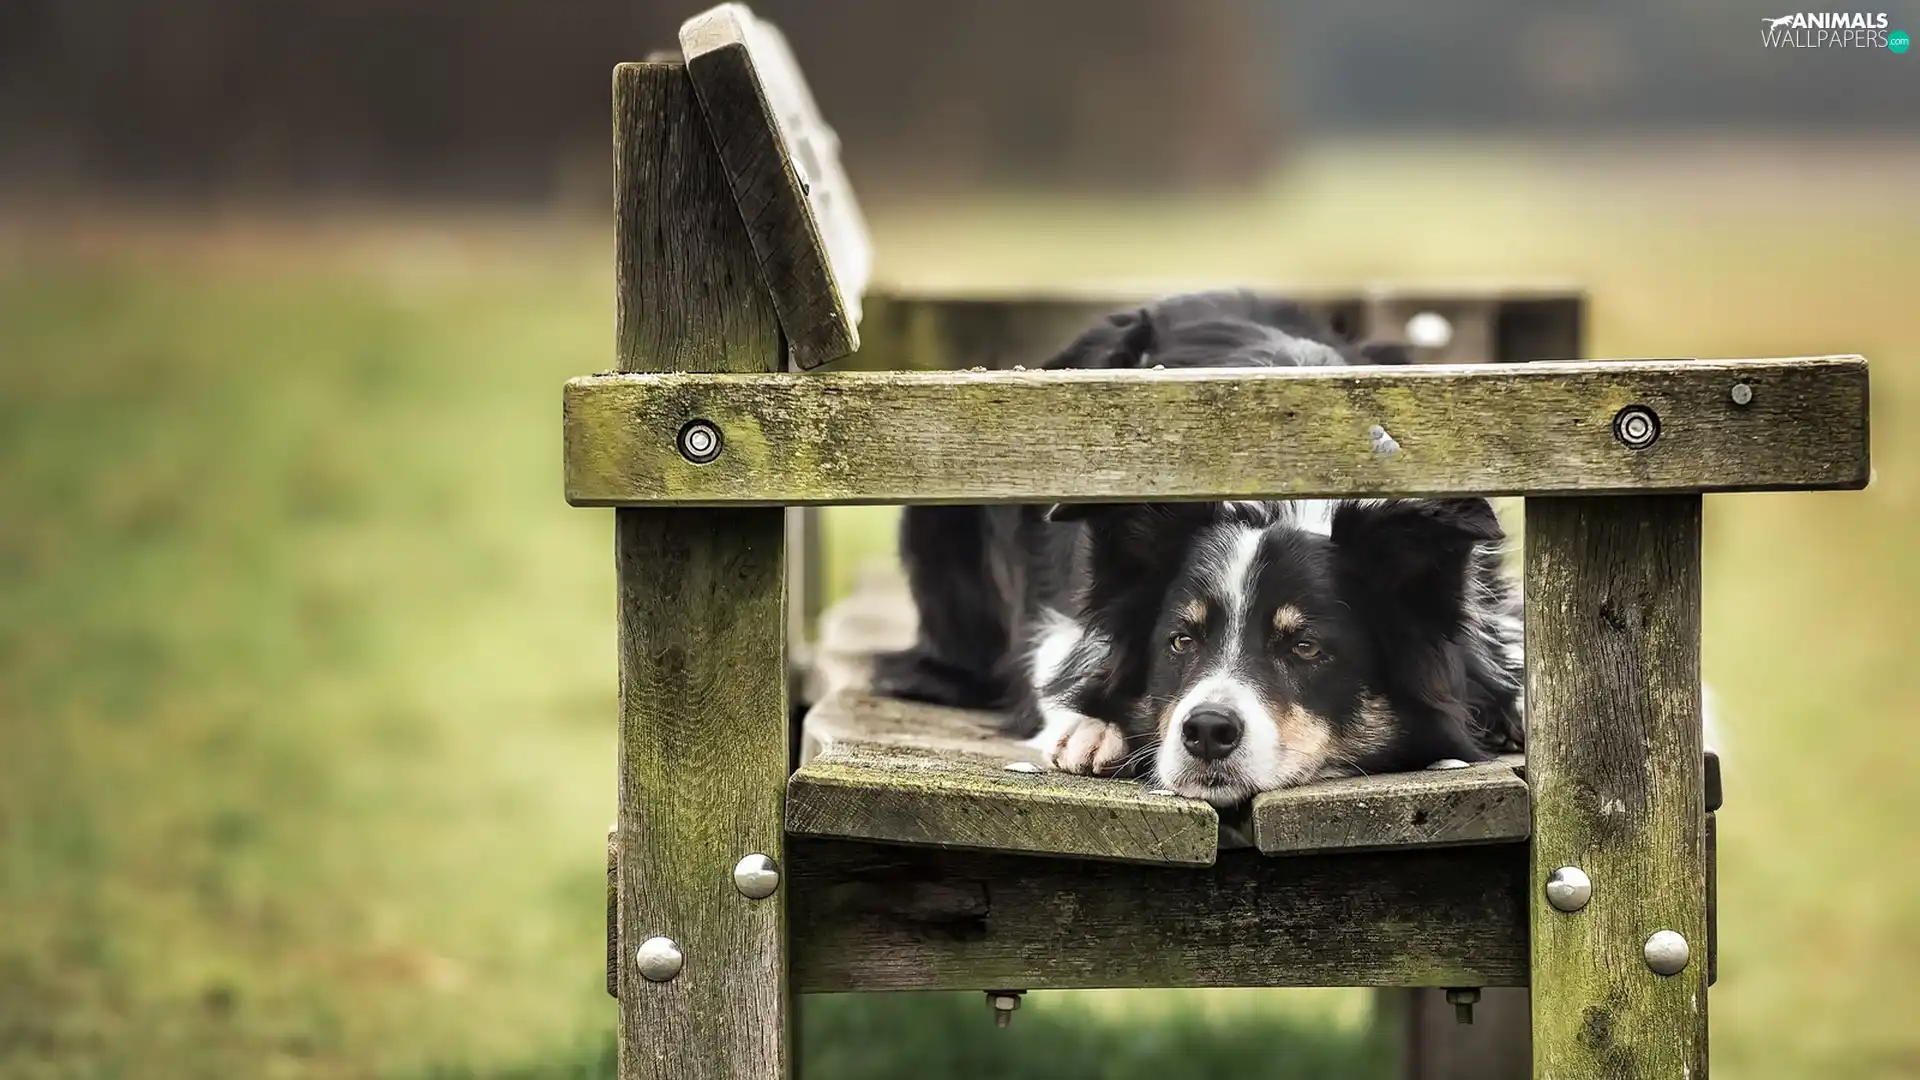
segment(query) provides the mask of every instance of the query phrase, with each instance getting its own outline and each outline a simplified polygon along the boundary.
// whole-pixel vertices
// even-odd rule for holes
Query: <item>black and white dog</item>
[[[1083,774],[1150,775],[1157,786],[1226,807],[1259,793],[1327,776],[1422,768],[1440,759],[1482,760],[1523,746],[1520,603],[1500,558],[1501,526],[1484,499],[1386,501],[907,507],[900,546],[921,623],[915,646],[877,658],[875,689],[892,696],[1006,713],[1008,733],[1031,741],[1055,768]],[[1242,291],[1182,295],[1111,317],[1086,331],[1047,368],[1306,366],[1408,362],[1403,345],[1345,343],[1302,306]]]

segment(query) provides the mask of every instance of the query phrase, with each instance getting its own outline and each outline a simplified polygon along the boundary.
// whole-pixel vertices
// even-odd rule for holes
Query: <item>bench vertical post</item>
[[[1705,787],[1699,670],[1701,499],[1696,494],[1647,497],[1532,498],[1526,502],[1526,687],[1528,707],[1528,778],[1532,789],[1531,972],[1533,1075],[1563,1080],[1624,1077],[1698,1080],[1706,1075],[1708,952],[1706,908]],[[1561,867],[1579,868],[1592,883],[1588,902],[1550,900],[1545,883]],[[1691,956],[1674,972],[1674,952],[1649,951],[1649,938],[1669,941],[1682,938]]]
[[[783,804],[788,762],[785,656],[785,514],[782,509],[622,509],[616,511],[620,688],[618,921],[619,1073],[622,1080],[773,1080],[789,1073],[784,888],[754,900],[734,885],[733,867],[750,853],[770,856],[783,871]],[[614,77],[617,250],[617,356],[623,371],[778,371],[785,351],[781,330],[684,63],[621,64]]]

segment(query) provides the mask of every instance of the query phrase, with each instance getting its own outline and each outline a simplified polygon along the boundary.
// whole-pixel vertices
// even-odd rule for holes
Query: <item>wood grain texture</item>
[[[620,956],[618,866],[619,860],[618,823],[608,831],[606,846],[606,987],[608,995],[616,999],[620,997],[619,984]]]
[[[788,762],[784,636],[784,513],[778,509],[724,510],[619,510],[615,516],[621,702],[619,781],[620,1074],[621,1078],[783,1078],[788,1063],[784,893],[757,902],[741,896],[730,883],[733,864],[751,851],[783,860],[783,798]],[[653,371],[723,365],[733,370],[778,371],[782,360],[782,336],[683,65],[621,65],[615,76],[619,360],[623,367]],[[685,967],[673,980],[655,984],[640,977],[634,957],[640,942],[657,934],[673,938],[685,957]]]
[[[864,221],[840,164],[836,137],[824,121],[781,33],[741,4],[724,4],[689,19],[680,30],[681,45],[738,208],[796,364],[805,369],[845,356],[859,348],[860,299],[870,273],[871,248]]]
[[[810,376],[609,375],[575,379],[566,386],[566,491],[575,505],[767,505],[783,503],[941,503],[1386,495],[1591,493],[1859,488],[1869,475],[1866,361],[1837,358],[1395,367],[1339,369],[928,373],[840,373]],[[696,416],[719,425],[727,445],[716,461],[694,466],[678,453],[674,435]],[[1630,403],[1657,410],[1663,434],[1648,450],[1630,450],[1611,431],[1615,415]],[[1378,426],[1397,441],[1398,452],[1378,453],[1370,432]],[[1736,381],[1754,387],[1751,405],[1737,407],[1729,397]]]
[[[1039,756],[995,730],[995,716],[893,700],[846,690],[817,705],[806,722],[821,748],[789,781],[786,822],[788,833],[960,849],[1001,851],[1156,864],[1211,865],[1218,849],[1219,823],[1215,809],[1201,801],[1150,794],[1142,784],[1052,772],[1009,772],[1008,763],[1039,764]]]
[[[1705,1076],[1707,953],[1704,765],[1699,674],[1700,602],[1700,500],[1696,495],[1634,498],[1528,500],[1525,536],[1529,773],[1534,815],[1531,902],[1534,1076],[1544,1078]],[[1575,914],[1558,912],[1546,901],[1543,884],[1554,869],[1568,864],[1584,869],[1594,882],[1591,902]],[[1663,928],[1680,933],[1691,946],[1691,962],[1675,976],[1657,976],[1643,960],[1644,941]]]
[[[1526,975],[1526,846],[1507,845],[1428,851],[1271,859],[1251,851],[1223,852],[1213,868],[1147,867],[1063,859],[900,848],[834,840],[793,838],[790,895],[793,978],[800,992],[881,991],[933,989],[1260,986],[1524,986]]]
[[[1326,781],[1255,796],[1252,808],[1254,846],[1269,854],[1446,846],[1526,840],[1531,827],[1527,785],[1509,764],[1494,762],[1461,769],[1389,774]]]

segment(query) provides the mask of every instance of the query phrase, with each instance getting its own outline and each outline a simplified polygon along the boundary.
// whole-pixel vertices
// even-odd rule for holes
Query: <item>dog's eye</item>
[[[1319,658],[1322,654],[1320,646],[1312,640],[1302,639],[1294,644],[1291,649],[1292,654],[1300,659],[1311,660]]]
[[[1194,646],[1194,640],[1190,635],[1180,632],[1176,632],[1169,636],[1168,647],[1173,653],[1185,653]]]

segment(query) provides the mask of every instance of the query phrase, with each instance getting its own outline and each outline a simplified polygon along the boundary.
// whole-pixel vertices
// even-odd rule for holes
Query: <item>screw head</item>
[[[638,948],[636,955],[639,972],[647,980],[653,982],[667,982],[679,974],[683,965],[683,956],[678,946],[672,939],[662,936],[655,936],[644,941]]]
[[[1647,965],[1655,973],[1662,976],[1670,976],[1680,973],[1688,965],[1690,952],[1688,944],[1684,937],[1675,931],[1663,929],[1651,934],[1645,944],[1643,951]]]
[[[1428,770],[1449,770],[1467,768],[1469,763],[1460,759],[1447,758],[1438,760],[1425,767]]]
[[[1591,898],[1592,885],[1589,876],[1578,867],[1564,866],[1553,871],[1546,882],[1545,889],[1546,896],[1551,906],[1560,911],[1570,913],[1578,911],[1585,907]]]
[[[1473,1006],[1480,1000],[1481,994],[1478,988],[1450,988],[1445,991],[1445,1000],[1456,1008],[1456,1022],[1462,1024],[1473,1024]]]
[[[1416,314],[1405,323],[1405,333],[1409,343],[1422,348],[1444,348],[1451,341],[1454,330],[1452,323],[1443,315],[1429,311]]]
[[[695,464],[706,464],[717,458],[721,452],[723,440],[720,430],[712,423],[703,419],[694,419],[683,426],[678,435],[677,444],[680,451],[687,460]]]
[[[1750,404],[1753,398],[1753,391],[1751,385],[1744,383],[1736,383],[1731,389],[1731,399],[1735,405],[1744,406]]]
[[[1026,774],[1038,774],[1041,770],[1037,764],[1027,761],[1015,761],[1004,765],[1004,771]]]
[[[733,869],[733,880],[737,890],[745,897],[756,900],[768,897],[776,891],[780,878],[776,863],[771,857],[758,853],[754,853],[742,858]]]
[[[1641,405],[1630,405],[1620,410],[1613,420],[1613,431],[1616,439],[1631,449],[1639,450],[1652,446],[1660,435],[1660,423],[1657,415],[1653,410]]]

